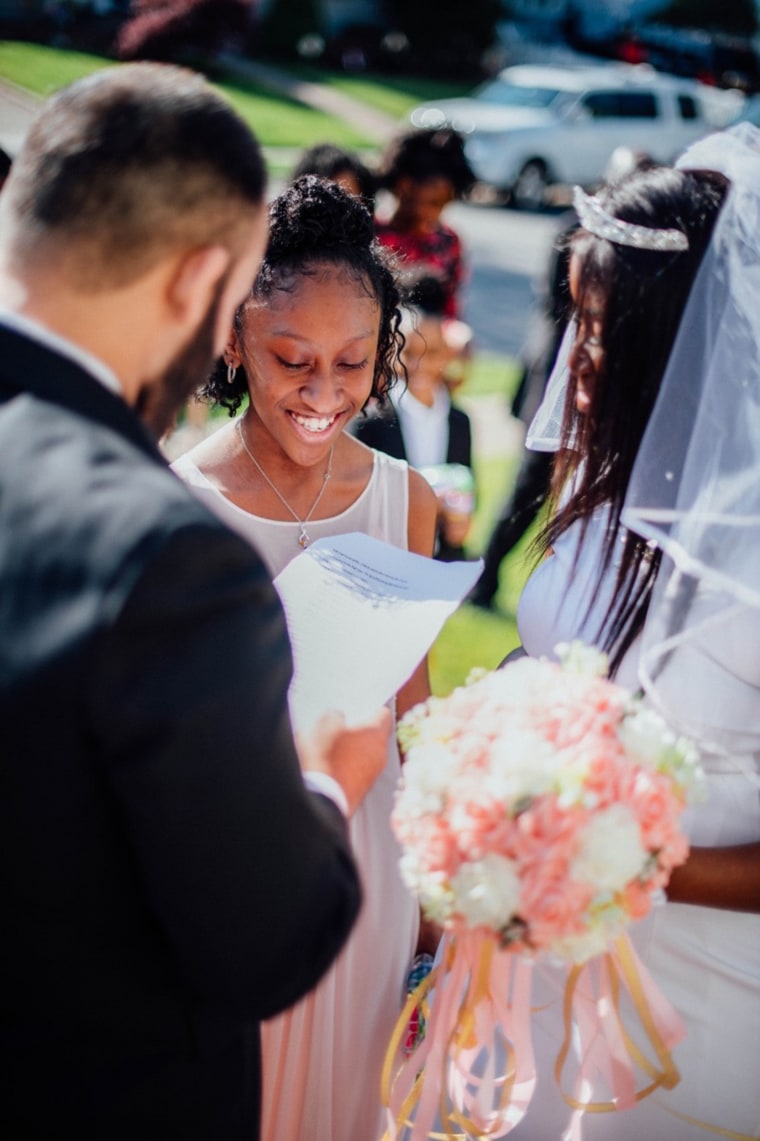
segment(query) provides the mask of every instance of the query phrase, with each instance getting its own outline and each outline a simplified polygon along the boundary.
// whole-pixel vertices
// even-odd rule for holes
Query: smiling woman
[[[427,556],[432,554],[436,512],[435,496],[425,481],[404,462],[379,454],[348,435],[343,429],[372,396],[382,400],[392,383],[400,338],[399,292],[391,255],[376,242],[372,218],[361,202],[336,185],[310,176],[298,180],[271,204],[269,245],[261,271],[235,319],[223,357],[203,390],[205,397],[235,413],[247,397],[245,413],[174,463],[176,472],[228,523],[257,547],[274,576],[306,545],[321,537],[359,531]],[[383,1131],[379,1093],[384,1047],[393,1028],[418,935],[418,909],[398,874],[399,849],[390,829],[390,813],[400,770],[400,757],[393,742],[386,769],[351,822],[351,839],[365,891],[364,908],[345,953],[314,994],[263,1027],[263,1137],[303,1141],[318,1135],[336,1141],[377,1141]],[[398,715],[430,693],[425,662],[396,697]]]

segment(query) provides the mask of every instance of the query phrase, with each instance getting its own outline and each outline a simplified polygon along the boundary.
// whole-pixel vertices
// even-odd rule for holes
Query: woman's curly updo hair
[[[382,404],[393,385],[400,367],[399,354],[404,342],[400,329],[401,313],[401,293],[395,255],[376,240],[373,218],[361,201],[333,182],[309,174],[296,180],[272,201],[269,210],[269,238],[266,253],[250,294],[237,309],[233,325],[240,337],[246,306],[251,298],[264,301],[276,291],[292,292],[300,277],[314,275],[322,266],[329,265],[346,270],[380,307],[380,329],[371,396]],[[198,398],[226,408],[232,417],[248,394],[248,382],[244,369],[240,366],[232,383],[228,383],[226,364],[219,358]]]

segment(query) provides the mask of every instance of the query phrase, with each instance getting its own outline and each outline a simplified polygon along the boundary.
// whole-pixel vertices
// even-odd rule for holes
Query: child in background
[[[319,143],[303,151],[291,177],[293,182],[304,175],[311,174],[337,183],[354,196],[359,197],[370,212],[374,214],[374,204],[376,188],[376,179],[371,170],[353,153],[330,143]]]
[[[446,289],[439,276],[417,272],[406,280],[407,304],[401,326],[405,339],[401,359],[407,374],[407,387],[392,390],[385,406],[355,419],[351,430],[356,437],[369,446],[399,459],[404,459],[428,479],[438,498],[438,515],[435,557],[443,562],[466,558],[464,544],[471,525],[474,502],[474,482],[472,471],[471,425],[466,413],[451,403],[445,377],[453,355],[445,336],[446,321],[443,315]]]
[[[460,290],[463,279],[463,262],[461,242],[457,233],[442,221],[443,212],[450,203],[462,197],[474,182],[474,175],[465,156],[462,137],[451,128],[419,130],[413,129],[392,141],[379,167],[378,185],[389,191],[397,201],[390,219],[376,223],[379,241],[395,250],[406,267],[421,266],[441,276],[444,287],[444,317],[456,318],[460,315]]]

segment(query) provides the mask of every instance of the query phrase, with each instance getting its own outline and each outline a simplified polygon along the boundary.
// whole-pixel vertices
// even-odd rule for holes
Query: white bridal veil
[[[693,285],[656,404],[639,451],[623,513],[624,525],[658,544],[665,553],[645,629],[641,665],[643,685],[685,732],[699,735],[718,751],[733,754],[760,750],[760,131],[746,123],[696,142],[678,161],[679,168],[716,170],[732,182],[708,248]]]
[[[664,555],[643,636],[640,670],[642,685],[676,728],[701,738],[705,745],[726,755],[760,751],[760,131],[746,123],[696,142],[677,162],[679,168],[716,170],[732,182],[688,301],[657,400],[636,461],[622,518],[625,525],[663,549]],[[528,433],[528,446],[540,451],[557,449],[573,330],[569,327],[543,403]]]

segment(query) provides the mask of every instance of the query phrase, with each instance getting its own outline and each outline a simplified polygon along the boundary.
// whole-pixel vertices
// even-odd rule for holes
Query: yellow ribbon
[[[680,1080],[680,1074],[672,1059],[670,1052],[659,1031],[647,1000],[628,940],[624,938],[615,943],[616,957],[609,953],[601,957],[610,979],[613,1007],[630,1057],[653,1081],[634,1094],[637,1103],[659,1088],[672,1089]],[[613,1112],[619,1107],[615,1101],[581,1102],[564,1091],[562,1087],[563,1070],[570,1049],[573,1024],[573,1004],[580,976],[586,966],[575,966],[569,973],[564,995],[563,1014],[565,1035],[555,1066],[555,1079],[565,1101],[574,1109],[589,1113]],[[620,1009],[620,988],[621,974],[640,1020],[657,1058],[658,1065],[654,1065],[639,1048],[626,1030]]]
[[[508,1054],[507,1070],[499,1083],[501,1087],[493,1126],[485,1130],[471,1119],[465,1109],[448,1105],[447,1084],[443,1074],[426,1074],[424,1064],[415,1077],[395,1116],[395,1132],[413,1126],[413,1114],[420,1101],[424,1080],[440,1081],[440,1100],[438,1109],[444,1132],[431,1132],[426,1135],[433,1141],[466,1141],[474,1136],[485,1138],[504,1128],[500,1119],[511,1103],[516,1073],[512,1045],[506,1042]],[[455,1013],[443,1057],[447,1060],[456,1060],[462,1052],[472,1048],[477,1044],[477,1014],[479,1005],[492,1001],[490,979],[496,943],[492,938],[480,938],[475,959],[470,966],[462,997],[455,1007]],[[409,1019],[415,1007],[419,1006],[428,1024],[427,1034],[431,1032],[431,1016],[428,998],[431,990],[448,975],[458,951],[464,953],[455,936],[448,936],[443,959],[407,998],[393,1031],[384,1060],[381,1082],[382,1103],[390,1107],[392,1091],[398,1076],[393,1073],[402,1040],[407,1030]],[[390,1141],[395,1134],[389,1129],[384,1136],[384,1141]],[[406,1064],[413,1064],[413,1055]]]

